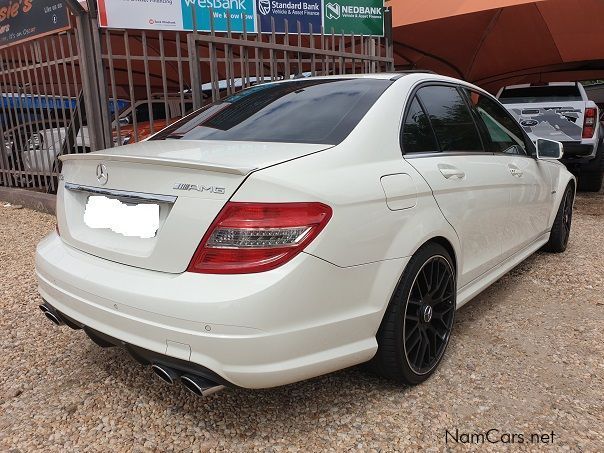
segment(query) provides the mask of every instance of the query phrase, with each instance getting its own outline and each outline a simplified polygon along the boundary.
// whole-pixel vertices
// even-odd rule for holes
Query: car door
[[[459,276],[459,287],[463,286],[489,270],[500,262],[502,251],[502,226],[505,222],[506,210],[509,204],[509,193],[505,189],[507,177],[495,163],[493,153],[485,150],[473,116],[463,93],[455,85],[428,84],[418,88],[407,107],[402,129],[401,142],[405,158],[425,179],[430,186],[441,211],[458,235],[461,245]]]
[[[486,94],[464,88],[472,107],[484,125],[491,148],[494,153],[494,160],[506,175],[507,182],[506,187],[510,195],[510,201],[503,229],[502,245],[503,249],[502,258],[507,258],[534,241],[546,231],[553,198],[551,176],[547,162],[540,161],[533,157],[534,147],[519,125],[503,106]]]

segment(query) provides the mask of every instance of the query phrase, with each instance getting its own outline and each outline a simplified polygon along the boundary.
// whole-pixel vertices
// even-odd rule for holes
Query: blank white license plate
[[[91,195],[88,199],[84,215],[84,222],[88,227],[96,229],[109,229],[114,232],[128,237],[151,238],[155,236],[159,226],[159,205],[150,203],[138,204],[133,205],[124,203],[119,200],[110,198],[103,196]]]

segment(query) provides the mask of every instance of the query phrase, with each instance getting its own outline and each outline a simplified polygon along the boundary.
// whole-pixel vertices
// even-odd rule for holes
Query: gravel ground
[[[25,209],[0,207],[0,308],[0,353],[2,357],[0,392],[0,451],[134,451],[297,450],[314,451],[350,449],[383,451],[425,448],[433,451],[476,450],[480,445],[464,443],[464,434],[482,433],[491,429],[524,435],[524,443],[488,445],[493,449],[534,450],[604,451],[604,193],[578,196],[569,250],[563,255],[535,254],[459,311],[448,353],[438,372],[426,384],[413,388],[400,388],[357,367],[282,388],[260,391],[228,390],[200,400],[179,386],[167,387],[119,348],[101,349],[88,340],[83,333],[52,326],[39,311],[33,267],[35,244],[54,227],[54,217]],[[553,434],[553,443],[528,443],[530,433]]]

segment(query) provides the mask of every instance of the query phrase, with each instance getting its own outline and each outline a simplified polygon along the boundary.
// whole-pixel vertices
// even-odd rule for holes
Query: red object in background
[[[594,134],[597,118],[596,120],[597,108],[586,108],[585,111],[583,127],[582,138],[592,138]]]
[[[136,127],[137,133],[135,138],[134,129],[134,125],[131,124],[120,126],[119,131],[122,139],[122,143],[127,143],[128,144],[142,141],[157,132],[164,128],[168,125],[176,121],[181,118],[172,118],[171,120],[161,119],[154,120],[153,125],[153,131],[151,128],[151,122],[138,122]],[[118,136],[117,128],[113,131],[114,139]]]
[[[98,24],[101,26],[107,26],[108,24],[107,15],[106,11],[105,0],[98,0],[98,6],[100,23]]]

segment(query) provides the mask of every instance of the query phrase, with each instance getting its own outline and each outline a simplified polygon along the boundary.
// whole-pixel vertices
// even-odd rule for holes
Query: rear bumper
[[[594,142],[596,143],[587,144],[568,142],[563,142],[564,150],[564,154],[561,162],[571,169],[579,169],[583,166],[589,164],[594,161],[594,160],[604,147],[604,140],[600,139]]]
[[[58,310],[79,323],[126,344],[210,370],[223,380],[238,386],[250,388],[272,387],[301,380],[367,361],[373,356],[377,348],[375,337],[383,312],[407,259],[392,260],[347,268],[341,268],[304,253],[280,268],[259,274],[242,275],[168,274],[140,269],[104,260],[71,248],[53,233],[39,244],[36,256],[36,268],[41,296]]]
[[[591,156],[594,154],[594,143],[585,144],[578,142],[562,142],[564,150],[564,158],[571,158]]]

